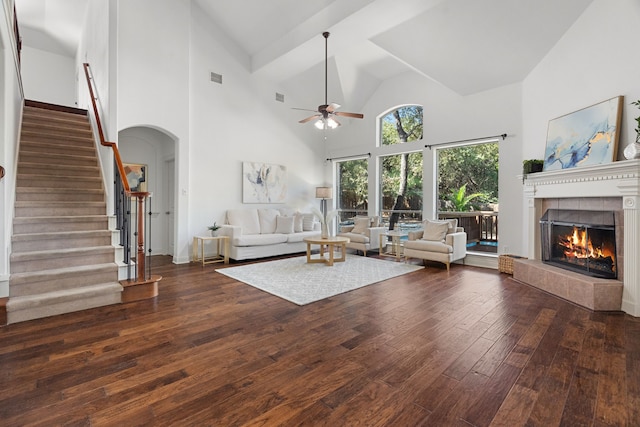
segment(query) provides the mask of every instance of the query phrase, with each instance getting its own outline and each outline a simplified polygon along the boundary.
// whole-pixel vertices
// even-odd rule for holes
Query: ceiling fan
[[[327,82],[328,42],[329,32],[323,32],[322,34],[325,39],[325,104],[318,106],[317,113],[298,122],[301,123],[306,123],[315,119],[317,119],[314,125],[319,129],[333,129],[341,125],[333,116],[339,116],[362,119],[364,115],[360,113],[340,112],[336,111],[341,105],[334,103],[328,104],[327,97]],[[315,110],[310,110],[295,108],[294,109],[309,111],[313,111]]]

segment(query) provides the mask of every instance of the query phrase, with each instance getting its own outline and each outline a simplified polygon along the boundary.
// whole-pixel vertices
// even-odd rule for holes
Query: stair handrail
[[[130,188],[126,179],[125,180],[126,175],[119,151],[116,143],[106,140],[104,134],[99,112],[96,101],[96,97],[93,88],[93,79],[90,72],[90,67],[88,63],[83,63],[84,70],[88,85],[98,133],[101,145],[109,147],[113,149],[116,166],[120,174],[121,182],[126,193],[131,194]]]
[[[136,223],[139,228],[136,232],[137,238],[137,242],[136,268],[137,272],[136,276],[137,280],[141,282],[146,281],[145,272],[144,229],[144,222],[145,200],[151,194],[147,192],[132,192],[126,178],[126,174],[116,142],[106,141],[96,101],[97,98],[93,89],[94,83],[89,63],[83,63],[83,66],[88,85],[99,138],[102,146],[110,147],[113,150],[116,168],[118,169],[119,180],[118,184],[122,186],[124,193],[127,197],[135,197],[137,200],[137,219]],[[126,254],[127,265],[129,260],[128,254]],[[126,230],[127,238],[130,230]],[[125,252],[128,252],[128,248],[125,248]]]

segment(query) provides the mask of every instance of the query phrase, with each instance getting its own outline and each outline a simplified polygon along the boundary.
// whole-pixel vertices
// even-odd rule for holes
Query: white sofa
[[[319,237],[321,233],[319,220],[311,213],[298,213],[284,209],[271,209],[241,208],[226,211],[226,223],[218,230],[218,234],[230,237],[230,249],[229,258],[236,260],[244,260],[302,252],[306,252],[306,243],[302,240],[307,237]]]

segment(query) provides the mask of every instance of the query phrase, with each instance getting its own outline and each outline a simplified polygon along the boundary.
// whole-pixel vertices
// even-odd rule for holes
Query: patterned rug
[[[394,277],[422,269],[422,266],[412,265],[401,262],[393,262],[353,255],[347,255],[346,262],[337,262],[331,267],[321,263],[307,264],[305,256],[219,269],[217,272],[245,283],[299,305],[303,305],[356,289]]]

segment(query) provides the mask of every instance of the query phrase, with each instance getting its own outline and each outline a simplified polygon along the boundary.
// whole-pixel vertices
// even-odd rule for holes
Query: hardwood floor
[[[593,313],[522,284],[497,271],[453,265],[450,273],[436,264],[425,269],[301,307],[214,272],[218,265],[172,265],[167,257],[154,257],[154,274],[161,274],[160,295],[154,300],[129,303],[0,327],[0,426],[44,425],[97,426],[169,425],[218,426],[252,425],[407,426],[640,426],[640,320],[620,313]]]

